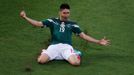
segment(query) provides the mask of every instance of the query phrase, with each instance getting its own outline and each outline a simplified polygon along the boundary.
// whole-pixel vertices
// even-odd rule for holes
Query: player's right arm
[[[25,12],[26,11],[21,11],[20,14],[20,16],[26,20],[31,24],[34,26],[39,27],[43,27],[44,26],[42,22],[41,21],[37,21],[32,19],[28,17],[27,16]]]

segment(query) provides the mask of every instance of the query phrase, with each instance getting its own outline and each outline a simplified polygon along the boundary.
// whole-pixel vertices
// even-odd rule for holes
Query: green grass
[[[85,0],[81,1],[75,0],[39,0],[0,0],[0,75],[134,75],[134,54],[134,46],[134,34],[133,36],[134,30],[134,17],[134,9],[134,1],[132,0]],[[23,8],[26,11],[28,16],[34,19],[38,20],[42,20],[46,19],[50,17],[58,17],[58,9],[59,5],[64,2],[68,2],[71,6],[72,7],[71,12],[71,19],[77,21],[80,26],[84,32],[85,31],[88,34],[98,39],[103,38],[103,36],[105,36],[111,40],[111,46],[104,47],[96,45],[97,44],[88,43],[75,36],[73,38],[73,46],[78,49],[82,50],[83,54],[83,58],[81,66],[77,67],[74,67],[64,61],[54,61],[49,63],[45,65],[39,65],[36,61],[37,56],[40,52],[42,48],[46,48],[48,43],[48,39],[50,38],[50,34],[49,29],[39,28],[33,27],[28,23],[24,20],[19,17],[19,13]],[[25,70],[28,66],[29,67],[33,70],[30,72],[25,71]]]

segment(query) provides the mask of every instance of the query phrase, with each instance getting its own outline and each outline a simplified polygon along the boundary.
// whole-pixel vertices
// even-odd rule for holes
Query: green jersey
[[[62,43],[72,45],[72,33],[74,33],[78,35],[82,32],[76,22],[71,21],[67,20],[69,21],[62,21],[58,18],[51,18],[43,21],[42,22],[45,27],[49,27],[49,28],[51,32],[51,44],[55,44]]]

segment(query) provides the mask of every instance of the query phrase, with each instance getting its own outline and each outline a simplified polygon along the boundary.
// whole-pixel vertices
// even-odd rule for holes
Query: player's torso
[[[66,43],[71,43],[72,31],[72,25],[73,23],[69,21],[61,21],[58,19],[53,19],[53,23],[51,24],[53,24],[51,28],[50,28],[52,36],[52,40],[56,42],[57,40],[57,42]]]

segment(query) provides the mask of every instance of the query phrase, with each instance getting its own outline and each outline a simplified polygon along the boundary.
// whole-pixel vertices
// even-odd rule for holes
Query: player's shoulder
[[[79,27],[79,26],[76,21],[69,20],[68,22],[70,23],[72,27]]]
[[[55,21],[56,20],[58,19],[56,18],[52,17],[47,19],[45,19],[51,22]]]
[[[52,17],[48,19],[57,20],[60,18]]]
[[[72,20],[68,20],[69,23],[73,24],[77,24],[77,22]]]

